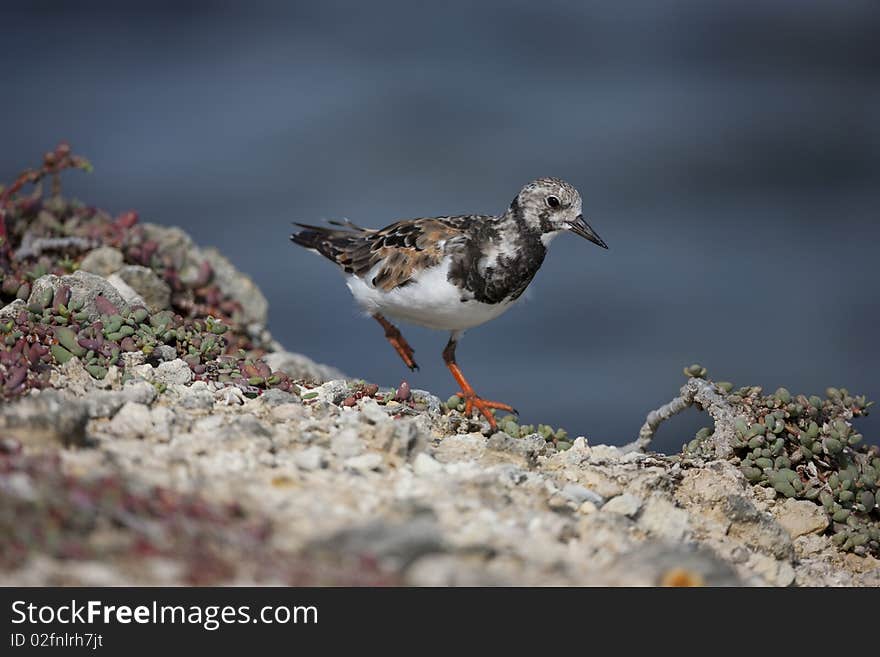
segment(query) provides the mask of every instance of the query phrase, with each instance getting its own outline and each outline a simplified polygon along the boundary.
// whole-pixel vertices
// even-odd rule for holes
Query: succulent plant
[[[171,345],[199,379],[240,386],[249,397],[271,388],[292,392],[294,386],[287,373],[271,370],[261,358],[265,350],[253,341],[241,317],[241,307],[214,282],[214,272],[209,262],[190,263],[184,248],[163,246],[150,236],[134,211],[115,216],[61,196],[57,173],[66,168],[87,168],[86,161],[70,154],[69,146],[63,145],[46,156],[42,170],[24,173],[0,194],[0,308],[16,299],[31,300],[13,319],[0,325],[0,395],[6,399],[49,384],[51,368],[77,357],[93,378],[104,378],[112,365],[123,369],[122,353],[140,351],[150,357],[159,345]],[[151,267],[171,288],[171,309],[153,313],[138,305],[124,312],[103,295],[94,299],[99,319],[90,318],[79,302],[71,300],[71,287],[43,288],[38,299],[30,298],[34,282],[47,274],[63,276],[76,269],[89,251],[100,246],[111,246],[122,252],[125,264]],[[39,181],[45,175],[57,176],[50,196],[46,197],[38,186],[32,195],[22,196],[20,190],[26,183]]]
[[[827,388],[824,398],[816,395],[794,395],[784,387],[766,396],[760,387],[746,386],[735,390],[716,384],[731,405],[739,410],[740,418],[736,421],[733,458],[748,481],[755,485],[774,489],[779,496],[812,501],[824,509],[830,521],[828,530],[833,542],[845,551],[880,556],[880,448],[863,444],[863,436],[851,426],[854,419],[867,415],[872,404],[864,396],[851,394],[846,388]],[[703,427],[683,449],[684,454],[690,456],[711,456],[712,429]]]

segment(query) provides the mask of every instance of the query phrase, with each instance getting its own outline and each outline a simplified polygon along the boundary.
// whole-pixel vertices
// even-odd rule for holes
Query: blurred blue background
[[[477,3],[345,2],[151,2],[148,7],[111,2],[46,2],[0,3],[0,79],[4,85],[0,129],[0,179],[9,180],[63,137],[95,163],[96,175],[68,174],[65,190],[112,211],[137,209],[144,220],[180,225],[201,243],[215,245],[255,279],[270,300],[272,332],[289,348],[383,385],[407,380],[445,397],[454,387],[440,357],[447,336],[414,327],[405,330],[423,370],[410,376],[385,341],[376,322],[358,317],[342,279],[329,263],[289,244],[290,222],[344,217],[373,228],[410,216],[502,211],[524,182],[541,175],[563,176],[582,191],[587,219],[611,247],[607,252],[571,236],[556,241],[524,304],[466,336],[458,357],[480,393],[518,406],[525,421],[559,424],[596,442],[624,443],[634,437],[647,411],[668,400],[684,380],[681,367],[698,360],[718,379],[814,394],[837,384],[878,398],[878,246],[880,234],[880,6],[876,1],[776,0],[755,3],[691,0],[626,2],[490,1]],[[660,431],[657,448],[675,449],[704,423],[695,411]],[[874,415],[858,425],[870,439],[880,434],[880,419]]]

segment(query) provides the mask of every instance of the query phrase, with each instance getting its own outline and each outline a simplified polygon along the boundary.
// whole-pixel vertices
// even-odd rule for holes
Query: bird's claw
[[[460,392],[456,395],[465,401],[465,415],[471,417],[475,408],[487,419],[492,429],[497,431],[497,422],[491,410],[503,410],[518,415],[520,414],[511,406],[501,402],[486,400],[481,398],[473,392],[468,393]]]

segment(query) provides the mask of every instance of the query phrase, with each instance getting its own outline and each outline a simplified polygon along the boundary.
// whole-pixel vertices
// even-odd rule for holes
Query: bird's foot
[[[385,330],[385,337],[411,371],[415,371],[419,369],[413,357],[414,351],[403,336],[399,329],[391,323],[380,314],[375,314],[374,317]]]
[[[475,408],[488,420],[493,431],[497,429],[497,422],[492,410],[501,410],[518,415],[518,412],[511,406],[501,402],[486,400],[479,397],[473,390],[466,392],[460,392],[456,395],[465,401],[465,415],[471,417]]]
[[[418,370],[419,368],[413,357],[414,351],[403,337],[401,334],[395,337],[388,337],[389,341],[400,356],[408,368],[412,371]]]

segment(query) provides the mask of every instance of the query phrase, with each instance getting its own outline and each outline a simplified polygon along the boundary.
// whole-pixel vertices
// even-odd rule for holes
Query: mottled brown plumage
[[[366,229],[349,222],[330,222],[339,228],[296,224],[306,230],[292,236],[294,242],[315,250],[340,266],[346,272],[363,278],[379,265],[371,280],[372,285],[387,292],[411,282],[417,272],[439,264],[445,255],[464,239],[464,230],[474,222],[484,218],[470,215],[458,217],[439,217],[401,220],[380,230]]]

